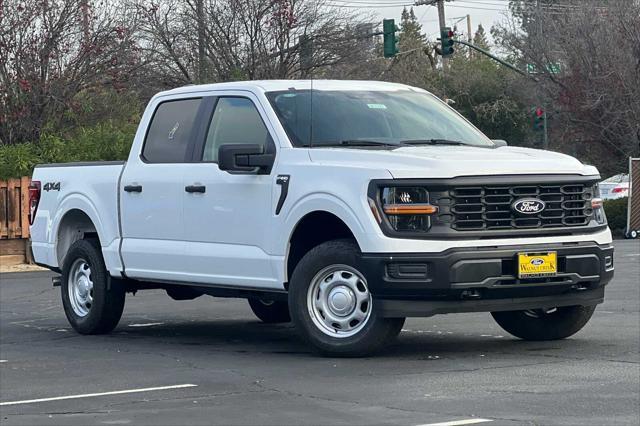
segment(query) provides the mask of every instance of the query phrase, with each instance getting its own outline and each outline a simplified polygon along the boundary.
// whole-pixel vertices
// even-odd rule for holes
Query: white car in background
[[[629,174],[619,174],[611,177],[603,181],[599,185],[601,198],[605,200],[616,199],[630,196],[629,195]]]

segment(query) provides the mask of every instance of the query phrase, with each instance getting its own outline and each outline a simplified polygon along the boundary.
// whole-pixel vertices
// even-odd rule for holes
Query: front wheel
[[[492,312],[492,315],[496,322],[506,331],[515,336],[525,340],[537,341],[554,340],[563,339],[576,333],[584,327],[592,316],[595,310],[596,306],[573,306],[548,309],[540,309],[520,311]]]
[[[310,250],[297,265],[291,277],[289,293],[289,304],[293,322],[305,338],[322,354],[336,356],[364,356],[379,349],[391,340],[400,332],[404,318],[382,318],[373,307],[375,303],[360,265],[360,252],[356,244],[348,240],[336,240],[324,243]]]
[[[121,281],[110,277],[104,263],[99,243],[94,240],[77,240],[70,248],[65,258],[62,270],[62,278],[61,293],[64,310],[67,318],[72,327],[81,334],[99,334],[108,333],[116,327],[122,315],[125,299],[125,290]]]

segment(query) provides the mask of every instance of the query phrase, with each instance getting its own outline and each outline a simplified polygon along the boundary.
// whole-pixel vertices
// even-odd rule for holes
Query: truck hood
[[[598,175],[596,167],[585,165],[573,157],[555,152],[518,147],[487,148],[468,146],[439,146],[427,146],[403,147],[391,150],[383,149],[331,148],[310,148],[310,157],[312,161],[329,165],[387,169],[394,178],[450,178],[460,176],[523,174],[565,174]]]

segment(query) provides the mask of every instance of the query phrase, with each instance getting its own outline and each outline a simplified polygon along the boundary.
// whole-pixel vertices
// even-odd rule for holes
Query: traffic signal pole
[[[471,43],[466,42],[461,40],[453,39],[453,42],[467,46],[485,55],[494,60],[502,65],[507,67],[516,72],[537,82],[538,82],[538,79],[525,72],[503,60],[483,49]]]

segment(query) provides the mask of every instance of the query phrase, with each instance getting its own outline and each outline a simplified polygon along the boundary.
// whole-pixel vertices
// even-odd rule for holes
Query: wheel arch
[[[92,237],[97,238],[101,246],[109,244],[112,238],[108,237],[105,233],[103,222],[98,212],[89,199],[79,194],[73,194],[61,202],[55,217],[50,235],[50,242],[54,247],[54,254],[58,267],[62,267],[64,260],[69,248],[76,241],[88,237]]]
[[[355,234],[346,222],[340,217],[333,212],[325,210],[314,210],[306,214],[300,218],[292,229],[288,239],[287,249],[284,263],[285,267],[285,280],[287,283],[296,266],[302,258],[308,251],[325,242],[342,238],[354,240],[359,247],[358,240]]]
[[[94,222],[86,212],[80,209],[72,208],[65,212],[60,221],[55,233],[55,252],[58,265],[62,267],[64,260],[69,249],[73,243],[79,240],[94,237],[100,241],[100,236]]]

